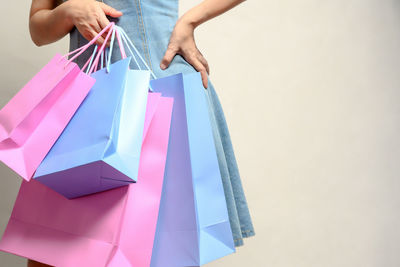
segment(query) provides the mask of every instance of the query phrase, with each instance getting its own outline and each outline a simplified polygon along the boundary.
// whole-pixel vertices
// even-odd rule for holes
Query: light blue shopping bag
[[[135,182],[137,178],[142,141],[144,122],[148,92],[150,75],[149,71],[129,70],[130,57],[109,65],[109,71],[104,68],[92,74],[96,82],[86,98],[77,111],[74,116],[48,154],[36,171],[34,178],[68,198],[73,198],[122,186]]]
[[[151,265],[153,267],[172,267],[199,266],[227,255],[235,251],[225,198],[212,131],[205,90],[202,84],[200,72],[186,75],[179,74],[150,81],[154,92],[161,92],[163,96],[174,98],[174,104],[170,132],[170,136],[162,196]]]

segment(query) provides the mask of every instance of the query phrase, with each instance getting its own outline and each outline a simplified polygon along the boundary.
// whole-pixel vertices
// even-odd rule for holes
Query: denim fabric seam
[[[150,51],[148,43],[148,36],[146,32],[146,26],[143,17],[143,13],[141,5],[141,0],[137,0],[139,1],[140,14],[142,17],[142,24],[144,36],[144,40],[146,49],[145,52],[147,52],[148,62],[150,69],[153,70],[151,58]]]
[[[136,11],[137,11],[138,22],[141,26],[141,35],[143,51],[144,52],[146,61],[150,68],[150,70],[153,70],[152,64],[150,58],[148,45],[147,41],[147,37],[145,28],[142,9],[141,4],[141,0],[135,0]]]
[[[142,30],[140,26],[141,24],[141,15],[138,8],[138,0],[135,0],[135,5],[137,17],[139,32],[140,37],[142,41],[142,47],[145,52],[145,48],[143,39]],[[145,56],[146,58],[146,55]]]

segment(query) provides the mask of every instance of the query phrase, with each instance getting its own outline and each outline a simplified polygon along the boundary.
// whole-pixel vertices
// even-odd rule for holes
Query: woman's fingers
[[[101,29],[103,29],[108,26],[110,22],[107,18],[106,15],[109,15],[113,17],[118,17],[122,16],[122,12],[118,11],[115,9],[103,3],[98,3],[100,7],[98,19],[97,20],[99,25]],[[107,47],[110,46],[111,36],[110,36],[106,44]],[[103,39],[105,39],[108,33],[108,31],[107,31],[102,34]]]
[[[208,86],[208,76],[206,71],[200,71],[203,84],[204,88],[206,88],[207,90]]]
[[[100,38],[99,36],[95,43],[100,47],[102,46],[105,40],[101,35]]]
[[[93,39],[97,34],[95,30],[91,28],[87,27],[86,27],[82,29],[77,28],[81,33],[83,37],[89,41]]]
[[[188,53],[180,52],[180,53],[186,61],[194,67],[197,71],[201,73],[202,81],[205,88],[208,88],[208,78],[207,74],[209,73],[209,68],[208,63],[198,50],[196,53]],[[170,46],[169,46],[160,64],[160,68],[164,71],[168,67],[178,51],[172,47]]]
[[[99,3],[101,7],[105,14],[115,18],[122,16],[123,14],[122,12],[115,9],[110,6],[107,5],[103,3]]]
[[[206,88],[208,88],[208,79],[206,66],[204,66],[200,60],[195,56],[190,56],[186,57],[184,54],[183,56],[187,62],[193,66],[197,71],[201,73],[202,83],[203,81],[203,86]]]
[[[206,69],[207,74],[208,74],[209,76],[210,72],[209,66],[207,61],[201,53],[199,52],[198,56],[197,57],[199,60],[203,65]]]
[[[163,70],[167,68],[169,68],[168,67],[175,56],[176,54],[176,50],[172,48],[169,47],[166,52],[162,60],[161,59],[160,68]]]
[[[81,31],[82,36],[89,41],[91,40],[98,35],[98,32],[93,29],[89,29],[87,30]],[[105,39],[103,36],[99,36],[96,40],[95,43],[96,45],[100,46],[104,43]],[[109,46],[110,40],[110,38],[109,38],[107,43],[106,46]]]
[[[103,12],[99,17],[98,19],[98,23],[101,28],[102,29],[103,29],[108,26],[108,25],[110,22],[107,18]],[[106,32],[102,35],[106,35],[108,33]]]
[[[97,33],[99,33],[101,31],[102,27],[100,26],[98,21],[96,20],[94,20],[89,23],[89,24],[92,29]]]
[[[194,69],[201,73],[202,82],[205,88],[208,88],[208,80],[209,66],[206,60],[197,48],[195,42],[193,33],[194,29],[191,25],[187,24],[183,21],[176,24],[172,33],[170,39],[167,50],[165,53],[163,58],[160,63],[160,68],[164,70],[168,67],[175,56],[177,54],[181,55],[186,61],[194,67]]]
[[[88,1],[68,1],[70,4],[69,12],[72,22],[78,29],[81,34],[89,41],[96,37],[99,32],[103,29],[109,25],[109,21],[106,16],[107,15],[114,17],[121,17],[123,13],[103,3],[96,1],[92,0]],[[101,37],[95,43],[99,45],[103,44],[106,37],[109,31],[103,33]],[[106,44],[109,45],[109,40]]]
[[[95,31],[92,31],[92,39],[98,35],[98,34],[101,30],[100,26],[98,24],[97,27],[94,28]],[[98,46],[100,46],[104,43],[105,39],[103,36],[99,36],[95,42]]]
[[[99,47],[102,46],[105,40],[105,37],[101,36],[100,36],[96,39],[95,44],[99,46]],[[87,40],[91,40],[98,35],[99,32],[92,30],[91,29],[90,37],[91,35],[90,39]]]
[[[108,25],[110,22],[107,18],[104,13],[99,17],[98,22],[101,28],[102,29],[103,29],[108,26]],[[108,33],[108,31],[105,31],[102,35],[103,38],[105,39]],[[106,46],[109,46],[110,45],[111,37],[107,40],[107,42]]]

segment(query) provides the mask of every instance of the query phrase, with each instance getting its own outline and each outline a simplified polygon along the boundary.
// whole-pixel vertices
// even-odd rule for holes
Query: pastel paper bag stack
[[[151,70],[129,70],[130,58],[126,58],[122,46],[121,54],[124,59],[91,74],[96,81],[88,95],[44,159],[30,182],[23,181],[8,224],[0,243],[0,250],[55,266],[70,267],[78,266],[137,267],[186,267],[201,266],[235,251],[210,120],[209,107],[199,73],[174,75],[149,82]],[[117,37],[128,43],[126,32],[115,26],[111,36],[118,28]],[[93,56],[87,69],[96,70],[102,47],[91,68]],[[149,86],[154,92],[148,93]]]
[[[48,264],[59,267],[87,266],[130,267],[145,267],[150,265],[162,188],[169,136],[169,131],[173,102],[171,98],[162,97],[158,94],[149,93],[142,149],[139,168],[139,178],[137,183],[103,192],[69,200],[34,180],[22,183],[8,224],[0,244],[0,250]]]
[[[57,53],[50,62],[46,65],[0,110],[0,160],[13,170],[25,180],[29,181],[37,168],[86,96],[94,83],[95,79],[83,73],[75,63],[70,62]]]
[[[110,65],[108,72],[105,67],[91,75],[97,80],[89,94],[48,154],[38,168],[35,174],[34,179],[44,184],[68,198],[74,198],[126,185],[137,180],[144,122],[150,75],[148,71],[129,70],[130,57]]]

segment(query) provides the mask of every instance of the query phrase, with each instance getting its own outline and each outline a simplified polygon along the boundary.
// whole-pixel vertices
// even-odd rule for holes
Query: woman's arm
[[[75,25],[78,30],[85,38],[89,40],[96,36],[101,30],[109,24],[106,14],[112,17],[120,17],[122,13],[103,3],[92,0],[69,0],[56,7],[55,4],[55,0],[32,0],[32,3],[30,13],[29,26],[31,37],[34,43],[39,46],[51,43],[60,39],[70,32]],[[104,38],[99,38],[96,43],[101,45],[104,41]]]
[[[208,85],[208,81],[207,74],[209,74],[209,67],[207,62],[195,44],[194,35],[194,29],[201,24],[227,11],[245,0],[205,0],[187,12],[177,21],[177,22],[171,36],[167,50],[160,64],[161,69],[166,69],[169,65],[176,54],[179,54],[198,71],[201,73],[203,84],[207,89]]]

